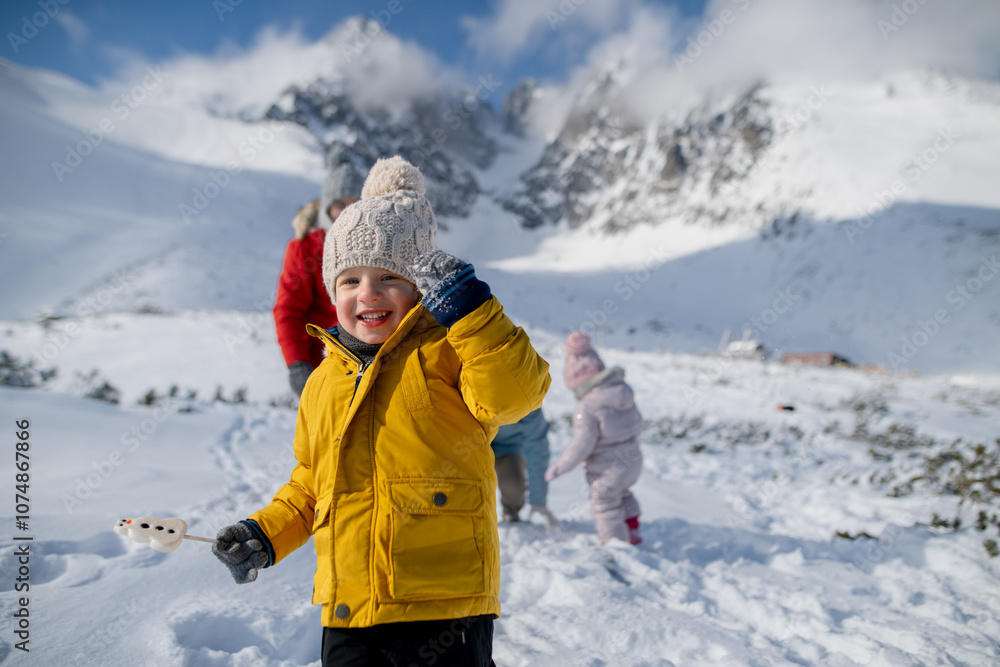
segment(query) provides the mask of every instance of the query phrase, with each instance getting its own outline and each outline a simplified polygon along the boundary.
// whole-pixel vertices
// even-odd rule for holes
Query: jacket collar
[[[625,373],[623,368],[616,366],[604,369],[584,382],[573,390],[576,398],[581,399],[591,390],[609,380],[623,380]]]
[[[423,321],[425,316],[431,317],[430,313],[421,303],[417,303],[407,314],[395,332],[384,342],[375,358],[377,360],[389,353],[414,329],[422,331],[428,327],[429,323]],[[360,360],[341,343],[337,339],[338,327],[334,326],[327,330],[313,324],[307,324],[306,329],[311,336],[322,339],[326,346],[328,354],[338,353],[360,362]]]

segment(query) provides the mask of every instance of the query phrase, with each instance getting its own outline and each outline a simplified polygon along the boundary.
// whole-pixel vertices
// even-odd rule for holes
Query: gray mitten
[[[309,362],[303,361],[297,361],[288,366],[290,386],[297,396],[301,396],[307,381],[313,370],[312,366]]]
[[[441,250],[432,250],[419,255],[410,268],[413,274],[416,286],[423,296],[423,304],[431,313],[439,324],[449,327],[488,300],[491,295],[490,286],[477,278],[472,265]]]
[[[466,265],[465,261],[438,249],[423,253],[416,257],[412,266],[417,288],[426,298],[434,289],[443,279],[460,270]]]
[[[241,522],[227,526],[220,530],[212,547],[213,554],[228,567],[236,583],[241,584],[253,582],[257,577],[258,570],[269,565],[270,559],[268,552],[270,544],[265,549],[266,536],[248,521]]]

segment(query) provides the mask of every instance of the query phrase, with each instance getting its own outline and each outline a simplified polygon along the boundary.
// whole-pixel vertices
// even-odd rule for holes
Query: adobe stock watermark
[[[814,113],[818,111],[834,96],[834,92],[828,88],[825,83],[818,86],[811,86],[809,90],[810,93],[806,101],[792,112],[784,115],[779,121],[778,130],[793,129],[798,129],[802,127],[812,118]]]
[[[257,649],[259,657],[251,654],[250,660],[255,661],[264,658],[286,663],[294,656],[293,652],[297,647],[301,647],[302,637],[309,625],[303,622],[302,616],[293,612],[291,619],[274,619],[270,622],[249,628],[248,641],[239,643],[241,647]],[[199,609],[222,609],[231,604],[232,595],[213,591],[207,591],[199,595]],[[192,621],[198,616],[189,617]]]
[[[896,523],[889,523],[876,540],[867,545],[862,554],[855,556],[852,560],[852,564],[861,571],[869,571],[886,557],[895,546],[899,539],[905,534],[906,526]],[[903,523],[911,526],[917,523],[915,518],[909,514],[905,514],[902,518]]]
[[[70,321],[64,326],[47,334],[40,346],[32,350],[31,355],[39,364],[38,368],[44,368],[53,361],[69,346],[70,342],[83,334],[85,324],[107,310],[117,296],[133,287],[138,278],[126,270],[115,271],[112,278],[105,283],[96,293],[83,299],[77,306],[77,315],[81,322]]]
[[[368,12],[373,20],[368,20],[358,25],[356,30],[349,40],[343,41],[340,46],[341,52],[348,64],[355,58],[361,55],[371,44],[372,40],[385,32],[396,16],[402,13],[406,8],[402,0],[389,0],[383,9],[373,9]]]
[[[932,317],[918,322],[916,330],[902,336],[900,341],[887,357],[886,366],[897,372],[909,372],[909,364],[938,334],[951,321],[952,311],[959,312],[973,299],[984,290],[1000,271],[996,253],[991,257],[983,257],[974,275],[963,282],[957,284],[946,294],[945,299],[954,309],[940,308],[935,311]]]
[[[479,76],[476,84],[460,101],[448,107],[442,114],[442,120],[447,124],[449,131],[439,125],[430,131],[423,139],[410,150],[409,155],[416,162],[426,162],[430,160],[431,155],[445,145],[451,133],[460,129],[466,121],[497,89],[502,83],[494,79],[491,73]]]
[[[535,202],[529,199],[526,204],[519,203],[514,207],[508,208],[504,206],[503,210],[508,213],[507,218],[517,233],[524,233],[526,229],[530,229],[541,225],[545,218],[545,213]],[[536,225],[527,226],[523,223],[526,221],[538,221]]]
[[[787,288],[775,290],[775,297],[770,306],[763,309],[759,314],[752,317],[744,323],[740,330],[745,331],[750,330],[754,333],[765,333],[779,320],[781,316],[788,312],[802,296],[802,291],[799,283],[792,283]]]
[[[884,19],[879,19],[876,24],[884,41],[888,41],[893,34],[901,29],[907,24],[911,17],[915,15],[928,0],[905,0],[898,4],[894,3],[888,20]]]
[[[760,313],[748,319],[743,325],[742,330],[749,330],[753,333],[765,333],[779,321],[781,317],[790,311],[803,296],[803,290],[797,281],[784,288],[775,290],[775,297],[769,306],[762,309]],[[700,372],[690,386],[684,385],[683,390],[688,405],[693,405],[697,399],[703,396],[706,387],[710,386],[722,378],[724,374],[733,368],[737,358],[733,354],[723,354],[710,357],[712,365],[708,370]]]
[[[227,331],[223,335],[223,341],[230,353],[236,352],[238,346],[255,337],[255,333],[259,327],[272,321],[272,311],[276,302],[277,294],[276,292],[266,299],[255,301],[254,310],[240,316],[233,333]],[[313,258],[307,258],[306,271],[314,272],[319,268]]]
[[[221,529],[233,523],[233,515],[245,511],[252,506],[260,503],[265,497],[269,498],[283,481],[287,480],[297,462],[292,444],[285,444],[275,457],[270,460],[266,466],[258,467],[248,472],[235,489],[231,488],[220,503],[212,505],[213,516],[203,517],[200,521],[211,535],[217,534]]]
[[[458,130],[469,116],[479,108],[481,102],[485,102],[497,89],[502,83],[494,80],[492,73],[479,76],[475,87],[465,95],[460,103],[453,105],[443,113],[443,120],[448,124],[452,131]]]
[[[590,653],[586,664],[610,665],[639,664],[627,660],[630,651],[634,649],[638,640],[636,629],[644,627],[648,621],[648,610],[637,611],[632,608],[623,614],[612,619],[605,619],[609,622],[601,629],[606,638],[597,645],[590,647]],[[609,567],[608,572],[612,574]]]
[[[559,25],[569,19],[576,11],[581,6],[587,2],[587,0],[562,0],[558,5],[555,11],[550,9],[545,11],[545,15],[550,25],[550,29],[554,31]]]
[[[778,119],[775,130],[775,134],[786,131],[801,129],[836,95],[835,91],[831,90],[825,82],[821,84],[810,86],[808,93],[803,103],[790,112]],[[755,163],[758,163],[774,151],[778,143],[772,139],[755,157]],[[739,187],[736,180],[731,180],[718,187],[720,191],[727,196],[735,195]]]
[[[52,161],[51,166],[57,181],[61,183],[66,175],[72,172],[83,163],[84,159],[93,153],[98,146],[119,127],[118,123],[125,121],[129,116],[160,84],[166,75],[159,66],[154,67],[146,66],[146,73],[141,82],[116,98],[110,105],[111,116],[106,116],[99,121],[96,127],[89,130],[81,131],[85,137],[74,145],[65,145],[66,155],[63,161]]]
[[[122,433],[119,439],[122,448],[111,450],[105,458],[91,462],[91,469],[87,473],[76,478],[73,493],[61,493],[60,498],[67,513],[72,514],[113,476],[116,471],[124,465],[159,428],[163,423],[176,414],[182,406],[181,402],[168,396],[162,405],[157,405],[149,415]]]
[[[616,314],[620,308],[620,303],[628,302],[638,291],[642,290],[645,285],[651,278],[656,266],[663,263],[668,257],[661,247],[650,249],[650,256],[645,260],[640,268],[624,276],[615,283],[613,287],[615,293],[620,295],[620,299],[607,298],[603,301],[600,308],[596,310],[587,309],[585,313],[586,321],[576,328],[592,337],[609,322],[609,316]]]
[[[570,504],[564,515],[573,520],[581,519],[592,515],[592,494],[616,486],[618,478],[632,470],[634,465],[641,465],[642,458],[641,449],[629,449],[624,451],[616,447],[612,464],[608,471],[611,475],[594,481],[593,487],[583,479],[577,489],[578,500]],[[561,453],[553,451],[552,460],[556,460]],[[559,477],[563,477],[568,473],[562,473]]]
[[[14,54],[18,54],[21,47],[25,45],[38,34],[40,30],[48,25],[58,14],[62,6],[69,4],[70,0],[39,0],[36,4],[42,10],[32,14],[29,20],[28,14],[22,17],[19,32],[8,31],[7,37]]]
[[[215,11],[220,23],[224,22],[227,14],[234,12],[243,2],[243,0],[213,0],[212,6]]]
[[[694,62],[722,36],[728,26],[734,24],[740,13],[746,10],[751,5],[751,0],[731,0],[732,4],[736,6],[738,12],[728,8],[723,9],[715,18],[703,20],[701,29],[695,34],[688,37],[686,48],[682,52],[673,54],[673,59],[675,66],[679,72],[683,72],[684,68],[694,64]]]
[[[905,194],[911,185],[920,181],[939,159],[950,150],[961,136],[950,127],[938,130],[937,136],[932,144],[919,153],[911,156],[902,163],[900,171],[904,178],[895,179],[887,189],[873,193],[875,199],[859,213],[856,222],[844,226],[844,232],[849,242],[853,245],[857,237],[863,235],[888,208],[895,204],[898,198]]]
[[[742,497],[736,501],[732,512],[727,519],[728,527],[733,530],[741,530],[750,526],[759,512],[773,505],[780,491],[790,487],[796,478],[783,472],[776,472],[773,477],[761,480],[753,480],[747,489],[742,492]],[[808,440],[803,439],[796,442],[794,452],[790,453],[785,460],[791,463],[799,463],[810,468],[815,466],[817,459],[822,459],[823,453],[835,447],[830,437],[820,432],[810,436]]]
[[[780,488],[789,484],[793,480],[783,473],[778,473],[774,479],[768,479],[761,481],[756,481],[742,493],[743,497],[736,502],[732,512],[727,519],[728,527],[732,530],[740,530],[746,528],[752,521],[755,515],[770,506],[779,492]]]
[[[240,162],[233,160],[228,161],[223,168],[211,172],[208,179],[203,184],[192,189],[192,197],[189,202],[180,202],[178,208],[179,214],[186,225],[190,225],[231,183],[234,177],[255,160],[278,135],[286,130],[285,124],[271,119],[265,126],[260,128],[254,133],[248,135],[237,146],[237,151],[242,159]]]
[[[113,619],[105,625],[91,630],[84,645],[86,652],[82,650],[75,655],[73,664],[87,664],[97,656],[105,655],[121,644],[134,627],[140,620],[140,614],[150,611],[140,606],[138,599],[133,599],[126,603],[122,601],[118,602],[117,608],[103,609],[101,615],[102,621],[115,612]]]

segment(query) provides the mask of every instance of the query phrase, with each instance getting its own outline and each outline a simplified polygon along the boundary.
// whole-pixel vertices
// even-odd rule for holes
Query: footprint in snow
[[[29,547],[32,587],[53,583],[66,587],[80,586],[101,578],[105,561],[125,554],[125,548],[116,534],[109,531],[83,540],[50,540],[24,541],[0,550],[0,593],[13,591],[19,564],[18,549],[25,545]]]
[[[299,618],[284,618],[257,614],[247,618],[222,615],[214,612],[204,611],[195,612],[173,623],[173,630],[178,644],[187,650],[207,658],[217,658],[218,652],[255,660],[265,658],[279,662],[288,661],[297,664],[306,664],[320,660],[321,630],[318,611],[311,611]]]

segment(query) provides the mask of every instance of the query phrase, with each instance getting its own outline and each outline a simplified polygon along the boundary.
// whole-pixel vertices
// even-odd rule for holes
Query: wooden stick
[[[214,539],[208,538],[189,535],[185,534],[183,537],[186,539],[205,542],[210,543],[214,543],[215,541]]]

